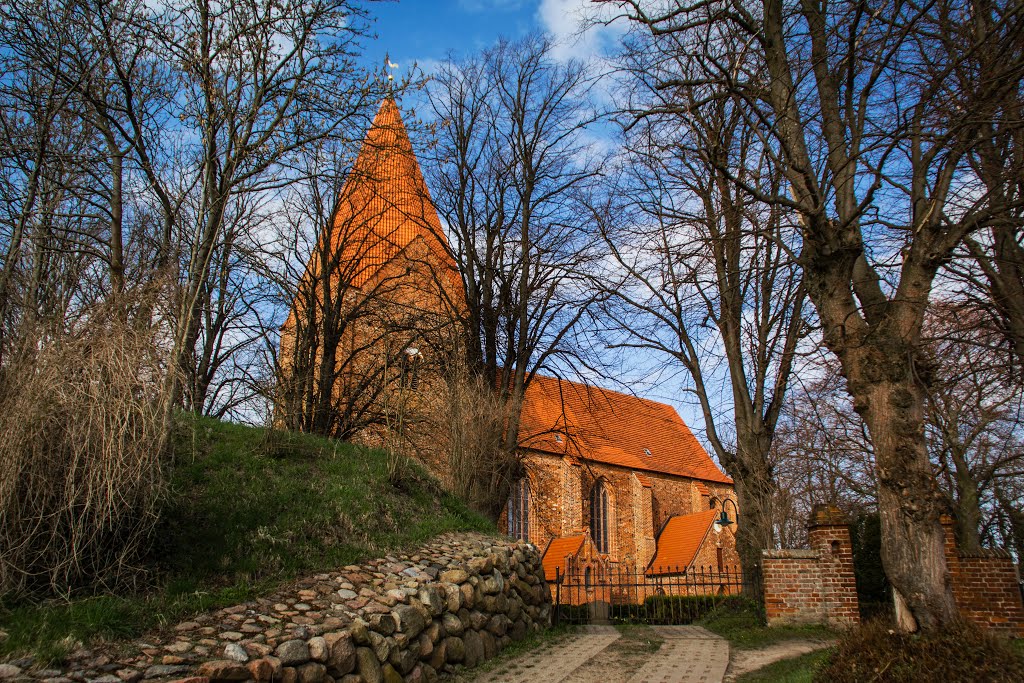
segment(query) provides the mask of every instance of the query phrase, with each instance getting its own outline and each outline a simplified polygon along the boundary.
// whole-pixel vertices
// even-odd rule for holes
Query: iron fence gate
[[[555,624],[645,623],[650,624],[689,624],[724,604],[758,600],[752,583],[746,581],[739,567],[718,569],[711,567],[692,567],[652,576],[626,568],[590,568],[567,572],[557,569],[555,580],[551,585]]]

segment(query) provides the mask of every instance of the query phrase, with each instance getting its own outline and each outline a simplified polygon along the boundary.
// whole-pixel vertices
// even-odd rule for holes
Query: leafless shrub
[[[156,518],[155,505],[163,488],[160,461],[166,427],[161,408],[165,361],[163,350],[152,329],[142,329],[126,321],[123,306],[94,310],[69,332],[55,334],[40,328],[25,336],[19,352],[0,370],[0,549],[0,595],[33,592],[50,592],[63,595],[86,585],[110,588],[139,576],[135,560],[151,534]]]
[[[503,507],[513,482],[522,476],[523,467],[517,450],[510,450],[504,446],[505,431],[511,422],[510,417],[519,415],[519,407],[508,397],[484,384],[484,380],[467,372],[455,372],[447,383],[446,410],[450,426],[450,438],[448,452],[450,481],[444,482],[451,491],[469,503],[471,507],[494,518]]]

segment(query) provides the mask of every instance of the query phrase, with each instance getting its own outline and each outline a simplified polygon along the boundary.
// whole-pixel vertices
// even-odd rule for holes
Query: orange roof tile
[[[696,487],[701,496],[711,496],[710,491],[707,487],[703,482],[696,482]]]
[[[646,571],[647,575],[680,573],[689,567],[717,517],[716,510],[711,509],[692,514],[673,516],[666,521],[656,541],[656,551]]]
[[[722,483],[733,483],[715,464],[674,409],[665,404],[605,389],[535,374],[525,392],[519,434],[520,444],[525,448],[546,453],[575,455],[584,459],[638,470],[682,476]],[[564,434],[560,442],[555,439],[555,432]]]
[[[646,488],[652,488],[652,484],[651,480],[647,477],[637,472],[633,472],[633,474],[637,479],[642,486]]]
[[[542,563],[547,581],[554,581],[556,577],[556,569],[561,567],[563,575],[565,571],[565,557],[576,554],[581,549],[584,542],[584,535],[560,537],[551,539],[542,557]]]
[[[415,239],[422,238],[458,278],[458,272],[447,248],[447,243],[397,105],[393,97],[387,97],[382,103],[340,194],[331,239],[334,249],[341,252],[340,262],[344,277],[354,286],[361,287],[386,263],[393,259]]]

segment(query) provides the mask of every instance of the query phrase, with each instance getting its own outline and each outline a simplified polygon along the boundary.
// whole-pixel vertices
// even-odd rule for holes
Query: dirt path
[[[780,660],[796,657],[811,652],[829,647],[836,642],[829,640],[790,640],[777,643],[763,648],[751,650],[734,650],[730,658],[730,663],[724,678],[724,683],[730,683],[742,675],[761,668]]]

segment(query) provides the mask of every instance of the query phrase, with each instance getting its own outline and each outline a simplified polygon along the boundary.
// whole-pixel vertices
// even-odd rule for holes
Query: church
[[[437,403],[439,368],[450,361],[457,338],[451,322],[464,305],[463,284],[394,98],[384,99],[338,198],[332,221],[320,236],[281,334],[278,420],[293,429],[315,426],[317,395],[331,403],[334,420],[377,412],[376,426],[350,435],[341,425],[318,427],[374,445],[384,444],[397,429],[421,435],[409,438],[404,451],[422,460],[444,483],[449,472],[436,430],[439,421],[430,419],[446,407]],[[739,565],[734,536],[740,517],[732,480],[716,465],[672,406],[629,394],[537,374],[528,383],[521,408],[518,443],[525,476],[516,483],[499,521],[500,531],[536,544],[542,551],[549,580],[585,566],[630,571],[653,580],[662,575],[684,575],[697,567],[719,571]],[[325,323],[332,318],[346,321],[342,329]]]

